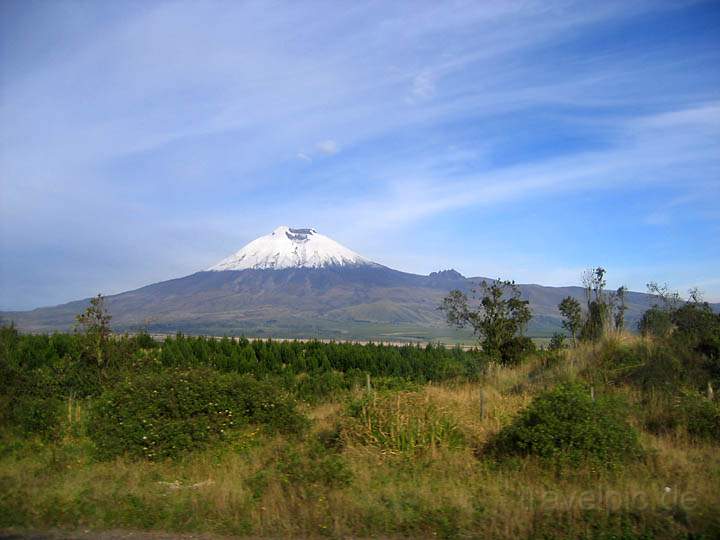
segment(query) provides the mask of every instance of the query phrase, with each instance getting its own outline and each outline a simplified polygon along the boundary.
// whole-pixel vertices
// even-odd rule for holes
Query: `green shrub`
[[[129,339],[134,345],[136,349],[152,349],[159,348],[160,344],[151,336],[145,331],[141,331],[141,332],[129,338]]]
[[[524,411],[509,425],[501,430],[488,444],[485,449],[491,455],[501,458],[520,455],[532,455],[561,464],[577,465],[585,462],[610,467],[622,461],[639,457],[641,452],[637,431],[627,422],[627,410],[623,403],[612,396],[604,396],[593,399],[589,390],[580,385],[568,383],[562,385],[535,398],[529,407]]]
[[[502,343],[500,350],[500,362],[504,365],[516,365],[520,363],[529,355],[536,352],[536,347],[531,338],[524,336],[516,336]]]
[[[689,435],[699,439],[706,439],[720,441],[720,404],[709,399],[695,392],[687,391],[682,395],[681,404],[681,412]]]
[[[347,387],[345,378],[342,373],[335,371],[326,371],[315,373],[303,373],[297,376],[294,389],[296,396],[300,399],[309,403],[316,403],[325,399],[334,394],[338,393]]]
[[[709,382],[720,381],[720,314],[714,313],[709,304],[695,300],[665,309],[655,307],[647,310],[639,326],[644,335],[651,335],[663,345],[665,360],[672,359],[677,365],[672,369],[683,376],[684,381],[701,389]]]
[[[56,398],[48,396],[25,396],[13,402],[12,407],[12,419],[15,426],[24,435],[38,435],[44,439],[54,439],[58,437],[60,433],[60,423],[59,421],[62,404],[60,400]]]
[[[559,351],[565,348],[565,344],[566,336],[563,334],[557,332],[553,334],[549,343],[549,351]]]
[[[651,354],[651,347],[644,343],[629,345],[622,343],[615,339],[607,338],[600,343],[595,349],[592,360],[582,374],[589,380],[598,383],[630,383],[629,377],[635,370],[644,366]]]
[[[651,342],[638,342],[631,345],[623,344],[613,340],[606,340],[598,350],[595,361],[588,366],[584,373],[585,378],[598,383],[627,384],[646,392],[663,392],[676,393],[686,386],[694,385],[699,389],[706,387],[709,377],[705,368],[704,359],[687,348],[675,347],[662,341]]]
[[[659,341],[653,343],[641,342],[630,345],[620,344],[609,340],[603,344],[599,352],[597,361],[590,365],[585,374],[588,379],[603,383],[628,384],[646,392],[664,392],[676,394],[686,387],[693,387],[697,390],[707,389],[707,384],[714,381],[709,359],[688,347],[671,342]]]
[[[720,314],[714,313],[707,303],[690,302],[683,305],[672,312],[672,319],[675,329],[671,337],[673,342],[679,347],[693,350],[711,359],[720,360]]]
[[[720,404],[707,398],[696,391],[688,389],[684,389],[677,393],[652,393],[645,396],[639,407],[639,416],[643,421],[645,428],[654,433],[664,433],[684,431],[693,439],[720,441]]]
[[[598,292],[598,298],[589,302],[587,307],[588,309],[587,316],[580,331],[580,341],[596,342],[606,335],[607,323],[610,319],[611,315],[611,309],[606,299],[602,293]]]
[[[160,373],[146,373],[134,374],[100,395],[90,415],[88,432],[102,459],[124,454],[136,458],[159,459],[177,456],[185,452],[204,448],[211,443],[226,438],[230,431],[249,422],[263,424],[271,429],[294,433],[304,429],[306,420],[296,412],[294,405],[270,383],[259,382],[250,376],[219,373],[210,369],[182,370],[171,369]]]
[[[680,401],[677,395],[665,392],[648,392],[643,394],[642,398],[637,405],[636,409],[636,413],[644,428],[651,433],[660,434],[672,433],[684,428],[684,423],[680,409]]]
[[[62,405],[58,390],[58,382],[53,376],[53,372],[47,368],[37,368],[30,370],[17,369],[6,365],[2,372],[5,384],[0,401],[0,418],[4,423],[24,436],[38,435],[45,439],[53,439],[60,435],[60,410]]]
[[[673,324],[670,312],[659,307],[653,307],[644,312],[638,324],[638,328],[644,337],[667,338],[672,330]]]

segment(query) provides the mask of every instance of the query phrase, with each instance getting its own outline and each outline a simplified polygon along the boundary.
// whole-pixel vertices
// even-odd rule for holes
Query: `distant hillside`
[[[484,278],[466,278],[453,271],[422,276],[401,272],[380,266],[364,267],[293,268],[277,270],[247,270],[212,272],[208,271],[154,284],[135,290],[107,297],[107,306],[113,317],[113,327],[118,330],[136,330],[144,327],[152,331],[292,337],[383,338],[407,339],[470,338],[469,334],[449,329],[437,307],[449,290],[458,289],[468,292]],[[544,336],[560,329],[560,315],[556,306],[568,294],[584,302],[584,290],[579,287],[548,287],[537,285],[520,285],[522,296],[530,301],[534,316],[529,328],[530,335]],[[23,312],[6,312],[1,315],[5,321],[14,321],[21,329],[36,331],[66,330],[74,325],[74,318],[89,302],[85,300]],[[632,292],[627,295],[627,321],[631,328],[651,303],[650,295]]]
[[[208,270],[107,297],[107,306],[113,317],[112,326],[119,331],[145,328],[152,331],[259,336],[416,340],[442,339],[447,341],[470,340],[471,333],[449,328],[438,308],[443,297],[453,288],[468,292],[485,278],[466,278],[452,269],[423,276],[394,270],[368,260],[309,228],[297,229],[280,227],[269,235],[260,238]],[[584,303],[584,290],[579,287],[550,287],[529,284],[520,286],[523,298],[529,300],[534,315],[527,332],[533,336],[547,336],[562,328],[557,306],[565,296],[572,296]],[[67,330],[73,326],[76,315],[88,305],[88,298],[53,307],[46,307],[24,312],[5,312],[0,314],[4,321],[14,321],[22,330],[35,331]],[[641,315],[652,304],[652,297],[643,293],[631,292],[626,295],[628,328],[634,328]]]

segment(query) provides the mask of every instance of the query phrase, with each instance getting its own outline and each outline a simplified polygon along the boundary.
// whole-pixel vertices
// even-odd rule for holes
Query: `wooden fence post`
[[[481,420],[484,419],[484,408],[485,410],[484,403],[484,392],[481,388],[480,393],[480,416]]]

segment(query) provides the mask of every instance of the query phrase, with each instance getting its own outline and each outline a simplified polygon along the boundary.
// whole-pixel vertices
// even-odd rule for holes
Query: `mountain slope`
[[[120,329],[133,329],[145,325],[154,330],[252,333],[274,334],[273,327],[282,335],[297,334],[292,328],[312,328],[314,333],[318,325],[336,321],[341,328],[345,323],[416,324],[443,327],[442,318],[436,309],[443,295],[454,286],[464,286],[466,281],[461,277],[451,281],[404,273],[378,265],[355,265],[318,268],[255,269],[200,272],[181,278],[158,283],[135,290],[107,297],[106,304],[113,317],[113,327]],[[15,321],[18,326],[31,330],[67,329],[74,321],[74,317],[88,302],[84,300],[53,307],[24,312],[5,313],[2,318]]]
[[[236,253],[207,270],[107,297],[107,307],[113,317],[112,323],[115,330],[136,330],[140,328],[166,332],[261,335],[278,337],[393,338],[405,339],[470,338],[470,334],[449,328],[437,308],[448,291],[458,289],[469,292],[483,277],[467,278],[452,270],[422,276],[395,270],[370,261],[311,229],[280,227],[272,233],[255,240]],[[568,294],[584,303],[584,290],[579,287],[548,287],[537,285],[519,285],[523,296],[530,301],[534,316],[528,330],[531,335],[548,335],[560,329],[560,315],[556,306]],[[75,316],[87,306],[88,299],[24,312],[8,312],[1,315],[4,321],[14,321],[21,329],[37,331],[65,330],[73,326]],[[629,292],[626,297],[628,326],[632,327],[653,300],[648,294]]]
[[[205,333],[244,333],[248,335],[304,336],[320,334],[327,337],[378,337],[390,333],[428,334],[434,336],[458,336],[446,324],[437,308],[445,294],[455,288],[468,291],[483,278],[466,279],[458,274],[421,276],[401,272],[377,265],[352,267],[294,268],[275,270],[204,271],[181,278],[158,283],[135,290],[107,297],[107,306],[113,317],[113,326],[119,330],[131,330],[143,327],[158,331],[178,331]],[[582,300],[585,292],[579,287],[554,288],[535,285],[521,285],[522,296],[530,300],[534,315],[529,331],[537,335],[546,335],[559,328],[560,318],[557,305],[564,296],[570,295]],[[87,299],[54,307],[4,314],[3,319],[13,320],[23,329],[45,331],[72,327],[74,316],[87,306]],[[632,292],[629,296],[627,318],[631,325],[650,304],[650,296]]]

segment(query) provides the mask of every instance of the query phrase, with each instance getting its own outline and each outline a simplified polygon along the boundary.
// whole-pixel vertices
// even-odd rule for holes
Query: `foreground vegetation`
[[[580,338],[576,347],[564,348],[557,338],[551,350],[537,350],[501,317],[481,320],[461,298],[456,298],[454,316],[474,322],[495,341],[483,350],[465,351],[435,345],[420,347],[206,339],[178,335],[161,343],[145,335],[111,337],[100,299],[80,318],[81,332],[48,336],[20,335],[12,326],[0,329],[0,424],[0,527],[27,529],[134,529],[245,535],[309,537],[384,536],[463,538],[717,538],[720,532],[720,408],[713,392],[720,382],[720,317],[701,302],[659,304],[646,315],[640,335],[629,335],[616,323],[608,330],[602,305],[575,322]],[[520,324],[526,317],[521,303],[508,312]],[[501,321],[505,332],[493,332],[492,321]]]

